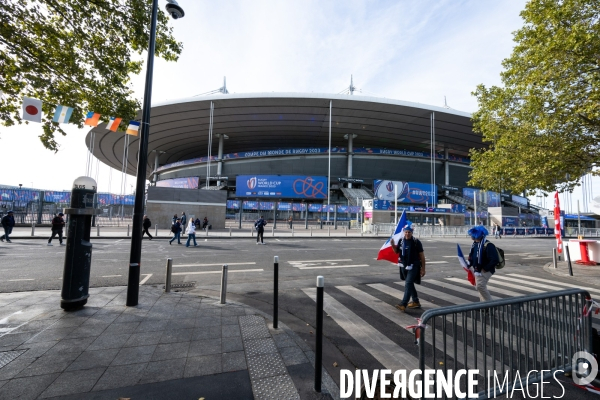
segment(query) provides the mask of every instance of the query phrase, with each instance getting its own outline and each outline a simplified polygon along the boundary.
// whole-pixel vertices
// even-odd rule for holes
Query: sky
[[[281,92],[338,93],[348,87],[352,74],[359,94],[443,106],[445,96],[448,106],[459,111],[474,112],[478,107],[472,94],[477,84],[500,85],[501,61],[510,55],[514,44],[512,33],[523,25],[520,12],[527,3],[523,0],[425,0],[369,1],[347,0],[343,2],[304,1],[235,1],[179,0],[186,13],[184,18],[170,21],[175,37],[183,43],[183,51],[177,63],[155,59],[152,104],[188,97],[220,88],[226,75],[229,93]],[[87,150],[83,140],[88,130],[66,125],[67,136],[57,138],[60,148],[56,154],[44,148],[38,138],[41,133],[41,125],[31,124],[0,129],[0,184],[55,190],[69,190],[74,179],[86,172]],[[121,172],[94,161],[92,177],[97,177],[99,190],[120,193]],[[136,96],[142,101],[145,71],[132,79]],[[135,178],[129,176],[126,190],[131,193]],[[160,0],[160,8],[167,2]]]

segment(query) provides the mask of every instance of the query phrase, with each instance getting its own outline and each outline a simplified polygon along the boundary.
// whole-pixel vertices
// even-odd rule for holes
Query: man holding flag
[[[387,260],[391,262],[398,263],[400,272],[400,278],[404,281],[404,296],[400,304],[395,306],[401,311],[405,313],[406,308],[419,308],[421,307],[415,285],[415,283],[420,284],[421,277],[425,276],[425,258],[423,248],[421,242],[417,239],[413,237],[413,231],[412,224],[406,220],[406,214],[404,210],[394,233],[382,247],[379,252],[377,260]],[[412,302],[408,302],[412,297]]]

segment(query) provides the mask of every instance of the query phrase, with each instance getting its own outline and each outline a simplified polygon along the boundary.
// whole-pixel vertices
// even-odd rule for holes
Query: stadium
[[[350,95],[279,93],[225,94],[188,98],[154,105],[151,112],[147,179],[152,183],[147,191],[146,210],[161,224],[168,223],[173,215],[182,211],[202,218],[207,215],[215,229],[252,220],[260,213],[271,219],[301,221],[307,223],[388,223],[394,220],[394,206],[413,214],[410,218],[417,223],[448,225],[463,225],[480,221],[487,225],[493,221],[506,226],[539,225],[539,215],[525,197],[482,191],[467,187],[470,149],[483,147],[481,136],[473,132],[469,113],[446,108],[389,99]],[[136,175],[139,138],[109,130],[102,124],[88,132],[85,143],[92,154],[105,164],[132,176]]]

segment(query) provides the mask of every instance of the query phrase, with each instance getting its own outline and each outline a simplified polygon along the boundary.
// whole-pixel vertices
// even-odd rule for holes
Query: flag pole
[[[394,184],[395,202],[395,214],[394,212],[395,220],[395,221],[396,226],[398,222],[397,211],[397,184]]]

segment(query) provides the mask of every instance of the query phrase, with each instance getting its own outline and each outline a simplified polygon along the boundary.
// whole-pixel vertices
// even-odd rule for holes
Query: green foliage
[[[471,151],[473,169],[470,184],[492,190],[508,189],[516,193],[538,189],[552,191],[558,186],[560,191],[572,190],[580,181],[580,177],[598,165],[600,156],[598,149],[600,128],[600,0],[530,0],[521,14],[525,25],[514,34],[515,47],[511,56],[503,61],[504,70],[501,75],[504,86],[487,88],[480,84],[474,93],[479,103],[479,109],[473,116],[474,130],[481,133],[489,148]]]
[[[91,110],[107,116],[118,116],[123,118],[123,124],[134,118],[141,105],[139,100],[134,98],[130,82],[130,74],[139,74],[143,64],[139,56],[148,46],[152,0],[0,0],[0,91],[3,95],[0,99],[0,118],[6,127],[21,122],[22,96],[34,97],[42,100],[44,116],[40,138],[44,146],[55,151],[59,150],[54,133],[67,134],[52,119],[56,104],[75,107],[70,121],[82,127],[85,114]],[[170,61],[177,61],[183,45],[175,40],[167,24],[168,16],[159,10],[157,28],[156,55]]]

